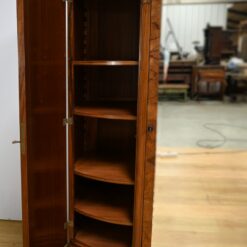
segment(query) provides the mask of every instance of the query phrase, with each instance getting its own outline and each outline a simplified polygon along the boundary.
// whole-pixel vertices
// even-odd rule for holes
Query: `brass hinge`
[[[64,223],[64,229],[73,228],[74,227],[74,223],[71,221]]]
[[[69,125],[73,125],[73,118],[72,117],[70,118],[64,118],[63,120],[63,124],[64,126]]]

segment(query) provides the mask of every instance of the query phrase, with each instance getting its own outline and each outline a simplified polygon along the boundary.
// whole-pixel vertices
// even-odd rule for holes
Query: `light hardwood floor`
[[[184,153],[176,158],[157,158],[156,181],[154,211],[153,242],[151,247],[247,247],[247,152],[243,153],[239,153],[199,154],[205,150],[197,149],[175,149],[159,148],[157,152],[161,153],[168,150]],[[0,221],[0,247],[21,247],[21,224],[17,222],[10,222]],[[216,152],[211,150],[205,152]]]
[[[22,226],[20,222],[12,221],[0,221],[0,247],[22,247]]]
[[[154,212],[153,242],[152,247],[247,247],[247,152],[243,153],[215,154],[198,154],[203,151],[199,149],[167,149],[169,150],[181,152],[188,155],[181,155],[176,158],[157,158],[156,182]],[[157,152],[161,153],[168,150],[165,148],[159,148]],[[188,153],[197,153],[198,155],[191,155]],[[205,152],[216,152],[211,150]]]

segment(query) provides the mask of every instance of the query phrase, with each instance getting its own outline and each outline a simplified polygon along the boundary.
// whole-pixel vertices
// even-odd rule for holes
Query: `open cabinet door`
[[[63,226],[66,221],[66,129],[63,125],[63,118],[65,117],[66,105],[65,74],[65,3],[61,0],[17,0],[18,8],[19,59],[20,93],[20,116],[21,138],[22,183],[24,247],[63,247],[66,243],[66,231]]]

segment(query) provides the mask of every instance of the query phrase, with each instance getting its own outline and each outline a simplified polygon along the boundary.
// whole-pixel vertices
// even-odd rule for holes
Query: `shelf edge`
[[[110,224],[126,226],[132,227],[133,225],[132,221],[131,223],[125,223],[114,221],[115,220],[105,219],[105,218],[94,215],[91,214],[83,211],[77,208],[76,207],[75,205],[74,210],[74,211],[80,214],[93,219],[103,222],[110,223]]]

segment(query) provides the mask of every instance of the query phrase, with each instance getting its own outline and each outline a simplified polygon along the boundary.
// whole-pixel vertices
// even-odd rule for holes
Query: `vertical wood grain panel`
[[[26,128],[26,117],[27,119],[26,110],[27,105],[26,100],[26,69],[25,44],[24,29],[25,31],[24,22],[24,0],[17,0],[17,9],[18,31],[18,44],[19,66],[19,93],[20,121],[23,125],[25,129],[25,133],[27,133]],[[28,201],[28,182],[27,178],[28,174],[27,169],[27,156],[26,154],[28,150],[25,141],[25,147],[26,153],[21,155],[21,167],[22,189],[22,210],[23,232],[23,244],[25,247],[29,247],[29,238],[30,240],[29,231],[29,223],[28,219],[29,215],[29,209],[27,201]],[[27,138],[26,136],[22,137],[26,140]]]
[[[158,92],[159,65],[160,39],[160,28],[161,6],[161,0],[152,0],[151,11],[151,29],[150,42],[149,65],[149,73],[148,96],[148,103],[147,122],[148,126],[154,130],[150,132],[147,132],[146,145],[145,177],[143,219],[143,228],[142,243],[142,247],[149,247],[151,246],[153,206],[153,199],[155,167],[156,140],[156,126],[157,114]]]
[[[134,229],[133,246],[137,247],[141,246],[142,236],[142,229],[143,221],[142,223],[143,208],[144,180],[145,172],[144,168],[145,160],[146,139],[147,119],[147,106],[148,88],[149,66],[149,54],[148,52],[150,48],[149,46],[150,32],[151,11],[150,10],[151,7],[149,2],[145,2],[143,1],[141,5],[140,40],[140,54],[138,86],[138,98],[137,121],[137,142],[136,159],[135,182],[135,191],[134,214]]]
[[[20,117],[21,125],[24,129],[25,136],[22,140],[22,194],[23,208],[24,242],[24,247],[62,247],[66,242],[66,232],[64,228],[64,224],[66,220],[66,166],[65,157],[66,153],[65,146],[65,129],[63,125],[63,119],[65,116],[65,56],[64,58],[65,47],[64,43],[65,37],[65,31],[64,26],[65,20],[64,3],[59,0],[38,0],[34,1],[30,0],[18,0],[18,20],[20,84]]]

